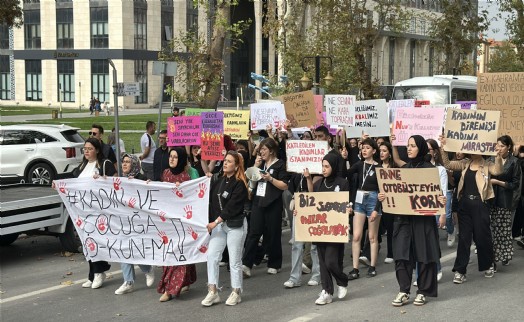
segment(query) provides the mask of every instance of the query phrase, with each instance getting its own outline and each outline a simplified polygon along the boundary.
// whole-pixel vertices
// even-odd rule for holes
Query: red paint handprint
[[[185,197],[183,195],[183,191],[177,187],[176,187],[172,189],[172,192],[177,196],[180,198],[181,198]]]
[[[169,241],[169,239],[164,231],[160,231],[159,233],[158,231],[158,235],[161,239],[163,244],[167,244]]]
[[[107,220],[105,217],[100,217],[98,221],[98,229],[103,232],[104,231],[106,230]]]
[[[206,253],[208,249],[208,244],[204,244],[202,245],[197,249],[202,253]]]
[[[184,217],[187,219],[191,219],[192,217],[192,207],[191,205],[186,205],[184,208],[185,213],[186,211],[186,215]]]
[[[75,222],[75,224],[79,227],[81,226],[83,222],[81,218],[79,217],[78,216]]]
[[[113,181],[113,185],[115,190],[118,191],[120,189],[121,179],[117,177],[118,178],[114,178]]]
[[[65,189],[66,185],[66,183],[64,182],[60,182],[59,185],[59,192],[63,194],[67,194],[67,190]]]
[[[136,203],[136,199],[134,198],[130,198],[128,202],[128,206],[131,208],[135,208],[134,207]]]
[[[96,246],[94,242],[95,241],[90,240],[87,242],[87,246],[90,252],[91,250],[91,252],[95,251]]]
[[[194,240],[197,240],[198,236],[198,235],[190,225],[187,230],[187,232],[191,235]]]
[[[198,196],[199,198],[203,198],[207,187],[205,183],[200,183],[199,186]]]
[[[163,223],[164,221],[165,223],[166,219],[165,217],[166,213],[162,211],[158,211],[160,212],[157,212],[157,214],[160,218]]]

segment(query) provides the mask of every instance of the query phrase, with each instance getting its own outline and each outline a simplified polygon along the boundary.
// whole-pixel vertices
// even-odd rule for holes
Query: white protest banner
[[[328,242],[349,243],[349,216],[346,210],[350,207],[349,194],[346,190],[345,192],[326,192],[304,193],[295,193],[295,208],[297,212],[294,223],[295,240],[306,242]]]
[[[251,130],[265,130],[267,125],[271,125],[273,129],[280,128],[285,124],[286,116],[284,106],[281,102],[275,101],[271,102],[257,103],[250,104],[251,118]]]
[[[319,174],[322,172],[322,159],[328,152],[328,145],[327,141],[292,140],[286,140],[287,171],[294,172],[302,174],[304,169],[308,168],[310,173]]]
[[[355,111],[356,95],[325,95],[326,116],[326,120],[327,124],[331,125],[346,126],[353,126],[355,121]]]
[[[210,178],[204,177],[182,183],[178,188],[173,183],[147,182],[135,179],[109,177],[105,179],[82,178],[55,180],[55,184],[83,244],[84,254],[87,260],[118,262],[166,266],[206,262],[209,237],[206,227],[208,223],[208,207]]]
[[[446,140],[445,151],[460,152],[472,154],[492,155],[496,155],[495,149],[499,132],[500,120],[500,116],[501,112],[497,111],[479,110],[448,110],[444,134]]]
[[[415,107],[415,99],[406,99],[402,100],[390,100],[388,103],[388,109],[389,121],[392,125],[394,118],[395,113],[396,115],[396,109],[399,108],[411,108]]]
[[[362,135],[362,131],[372,137],[389,136],[390,134],[387,105],[384,99],[375,100],[356,101],[355,110],[355,122],[353,127],[346,127],[346,132],[347,138],[360,138]]]
[[[443,119],[442,123],[444,127],[446,120],[447,109],[464,109],[464,107],[460,104],[437,104],[435,105],[422,105],[423,108],[440,108],[444,109]],[[471,106],[468,106],[468,110],[469,108]]]
[[[437,198],[442,195],[442,190],[440,184],[439,172],[437,168],[401,168],[395,169],[377,168],[377,178],[380,192],[385,194],[386,198],[382,203],[383,212],[388,213],[402,215],[430,215],[445,214],[445,203],[441,203]]]
[[[393,133],[396,137],[394,145],[399,146],[403,146],[407,145],[409,137],[413,135],[420,135],[427,139],[433,139],[438,140],[440,134],[441,135],[443,126],[442,121],[444,113],[444,109],[438,108],[429,109],[417,108],[398,108],[396,111],[395,120],[393,126]]]

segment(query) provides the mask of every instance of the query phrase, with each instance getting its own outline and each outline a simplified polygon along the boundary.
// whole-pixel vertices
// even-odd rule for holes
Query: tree
[[[512,44],[515,45],[520,62],[524,63],[524,0],[497,0],[499,7],[500,11],[507,13],[510,17],[505,18],[507,30],[507,34]]]
[[[21,8],[19,4],[21,2],[18,0],[3,0],[0,6],[0,25],[5,24],[9,27],[16,27],[18,28],[22,26],[23,22],[23,13]]]
[[[489,59],[488,67],[490,72],[524,72],[524,64],[519,58],[514,45],[507,41],[503,41],[502,45],[490,49],[492,52]]]

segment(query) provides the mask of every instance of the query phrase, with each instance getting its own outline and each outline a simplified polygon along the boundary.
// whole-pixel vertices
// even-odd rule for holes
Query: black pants
[[[393,224],[394,218],[392,214],[384,213],[383,212],[381,224],[382,223],[384,227],[384,228],[387,233],[387,256],[385,257],[392,258],[393,258],[393,240],[392,242],[393,236]]]
[[[518,237],[520,237],[524,235],[524,197],[521,196],[521,199],[516,210],[513,222],[512,232],[512,236],[513,238]]]
[[[395,263],[395,268],[397,280],[399,286],[400,292],[408,293],[409,295],[412,282],[412,278],[414,267],[418,264],[419,270],[417,282],[418,287],[417,294],[422,294],[429,297],[437,297],[438,290],[437,275],[437,263],[423,263],[421,262],[415,263],[414,259],[410,261],[404,260],[397,260]]]
[[[89,265],[89,268],[88,279],[92,282],[94,278],[94,274],[101,273],[102,273],[110,269],[111,265],[106,261],[101,261],[93,262],[90,260],[88,261]]]
[[[348,277],[343,271],[344,243],[317,243],[317,248],[319,260],[322,289],[332,296],[334,293],[334,286],[332,278],[334,277],[338,286],[342,286],[347,287],[348,283]]]
[[[472,239],[475,241],[477,249],[478,265],[479,271],[484,271],[490,268],[493,263],[493,244],[490,223],[489,207],[480,200],[471,200],[464,197],[459,201],[458,220],[460,230],[457,251],[457,256],[454,264],[453,271],[458,272],[462,274],[466,274],[470,256],[470,250]]]
[[[282,265],[282,246],[281,242],[282,226],[281,228],[282,221],[281,217],[283,206],[281,197],[272,203],[267,207],[261,207],[255,206],[258,200],[255,198],[250,219],[250,230],[246,240],[246,245],[243,260],[243,265],[251,268],[256,261],[256,257],[258,245],[261,236],[264,235],[264,243],[268,259],[267,267],[271,268],[280,269]]]

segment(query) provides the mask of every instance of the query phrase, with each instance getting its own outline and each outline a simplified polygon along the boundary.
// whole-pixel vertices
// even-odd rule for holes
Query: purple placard
[[[459,104],[461,105],[461,109],[471,109],[471,105],[477,104],[477,101],[456,101],[455,104]]]
[[[224,112],[219,111],[219,112],[201,112],[202,125],[201,146],[201,155],[203,160],[223,160],[222,150],[224,149],[223,130],[223,124]]]
[[[167,119],[168,142],[167,143],[168,146],[176,146],[197,145],[201,145],[201,116],[181,116],[177,117],[171,117]]]

